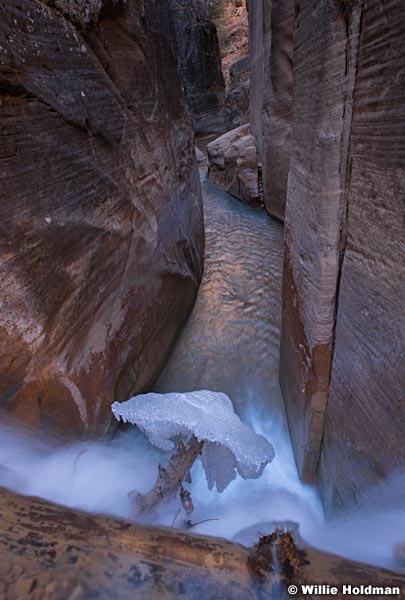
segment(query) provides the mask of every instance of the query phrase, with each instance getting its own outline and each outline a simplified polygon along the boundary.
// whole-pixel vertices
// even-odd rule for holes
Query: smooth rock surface
[[[224,134],[207,145],[207,150],[209,163],[208,168],[208,176],[211,181],[223,187],[230,193],[246,203],[255,205],[260,203],[260,196],[258,174],[257,154],[255,140],[250,133],[249,123]]]
[[[193,304],[201,273],[203,234],[200,189],[193,142],[173,49],[174,32],[165,2],[136,1],[118,6],[108,3],[90,17],[100,19],[89,28],[87,18],[80,25],[87,30],[83,34],[57,9],[36,0],[26,0],[23,6],[13,0],[4,0],[0,6],[0,39],[1,147],[0,229],[1,300],[0,405],[35,426],[63,430],[64,435],[103,434],[111,422],[110,406],[112,399],[124,399],[151,386],[163,366],[175,338]]]
[[[264,409],[273,414],[279,414],[281,400],[278,379],[279,349],[281,318],[281,297],[283,250],[283,228],[281,224],[268,216],[265,210],[248,206],[236,200],[223,190],[209,181],[203,181],[204,217],[206,233],[206,247],[203,278],[192,313],[177,341],[173,352],[155,388],[159,392],[185,392],[203,388],[226,393],[233,401],[236,412],[243,418],[255,411],[261,413]]]

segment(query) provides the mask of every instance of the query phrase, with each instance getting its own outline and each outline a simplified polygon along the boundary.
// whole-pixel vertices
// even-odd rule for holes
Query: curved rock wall
[[[0,405],[34,425],[62,429],[65,434],[102,434],[110,424],[110,402],[149,388],[159,374],[179,330],[193,304],[202,269],[203,235],[200,187],[191,131],[177,69],[172,21],[164,0],[103,1],[78,3],[59,0],[51,7],[38,0],[4,0],[0,6],[0,173],[0,262],[2,275],[0,281]]]

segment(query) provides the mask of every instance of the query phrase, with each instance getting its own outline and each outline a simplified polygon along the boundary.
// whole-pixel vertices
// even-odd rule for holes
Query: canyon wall
[[[400,0],[390,0],[383,5],[375,0],[356,1],[334,0],[315,3],[308,1],[248,0],[251,68],[250,119],[262,167],[264,202],[269,213],[285,221],[285,246],[280,377],[298,469],[303,480],[319,483],[329,513],[358,501],[365,490],[397,468],[405,466],[405,407],[403,402],[405,333],[402,304],[405,296],[404,241],[405,122],[403,69],[405,62],[405,33],[401,23]]]
[[[405,405],[403,401],[405,338],[405,322],[403,317],[404,279],[405,91],[403,76],[405,61],[405,33],[400,0],[352,2],[300,0],[294,4],[293,113],[291,155],[282,159],[289,162],[287,198],[285,217],[285,249],[280,377],[297,464],[302,479],[319,483],[328,513],[339,510],[359,501],[364,491],[396,469],[405,466]],[[265,143],[270,137],[266,124],[266,101],[260,111],[254,103],[254,97],[265,97],[271,70],[264,60],[264,78],[252,73],[254,130],[259,137],[259,153],[265,157]],[[278,4],[273,2],[270,27],[263,13],[264,32],[253,33],[251,46],[264,56],[274,37],[274,11]],[[254,15],[269,8],[270,2],[259,2],[254,9]],[[261,64],[252,57],[253,69]],[[280,13],[277,28],[283,22]],[[269,29],[271,41],[265,41]],[[289,40],[285,52],[291,52]]]
[[[184,88],[195,132],[200,134],[219,133],[225,131],[225,85],[221,65],[221,58],[216,28],[209,16],[205,0],[168,0],[173,14],[176,35],[177,49]]]
[[[352,25],[361,20],[361,29],[356,23],[354,45],[359,45],[356,63],[349,61],[349,67],[356,75],[354,90],[349,149],[346,156],[347,168],[342,233],[342,256],[336,306],[336,323],[332,369],[321,456],[320,481],[327,509],[344,507],[360,497],[367,488],[396,469],[405,467],[405,404],[404,400],[405,372],[405,322],[404,315],[405,281],[405,38],[403,3],[399,0],[389,0],[383,4],[374,0],[366,0],[359,18],[354,11],[347,17]]]
[[[37,427],[61,429],[66,434],[100,435],[110,426],[110,402],[148,389],[157,377],[194,302],[202,268],[203,234],[200,185],[194,154],[193,136],[178,73],[172,18],[164,0],[104,0],[71,1],[3,0],[0,5],[0,262],[1,268],[0,291],[0,406]]]
[[[248,33],[248,18],[245,0],[206,0],[210,16],[217,27],[222,63],[222,68],[224,76],[226,89],[225,100],[225,112],[226,130],[233,129],[249,122],[249,104],[250,72]]]
[[[256,138],[263,183],[263,199],[268,213],[282,220],[284,219],[291,148],[291,137],[293,110],[292,92],[293,88],[293,62],[294,0],[247,0],[249,19],[249,40],[251,68],[250,87],[250,121],[252,131]]]

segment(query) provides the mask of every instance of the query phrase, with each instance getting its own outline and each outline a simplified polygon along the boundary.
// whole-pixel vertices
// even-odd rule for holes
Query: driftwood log
[[[145,527],[119,519],[89,514],[59,506],[37,498],[24,497],[0,488],[0,598],[6,600],[85,600],[160,599],[249,600],[277,598],[291,598],[285,588],[290,583],[374,585],[398,586],[405,591],[405,575],[367,566],[296,544],[292,533],[279,531],[261,538],[252,550],[225,540],[188,533],[168,528]],[[310,598],[328,598],[313,593]],[[360,594],[356,598],[371,598]]]
[[[134,517],[138,520],[142,520],[152,515],[159,506],[171,500],[181,488],[183,491],[183,482],[187,477],[195,461],[201,452],[204,444],[203,440],[199,442],[195,436],[191,436],[186,444],[180,441],[176,453],[172,455],[169,465],[166,467],[159,465],[157,481],[152,489],[146,494],[132,493],[131,498],[134,504]]]

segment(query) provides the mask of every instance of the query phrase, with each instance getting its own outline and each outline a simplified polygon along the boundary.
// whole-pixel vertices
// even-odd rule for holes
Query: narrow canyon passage
[[[403,538],[397,523],[403,519],[404,511],[400,505],[404,483],[399,480],[386,487],[384,504],[377,490],[367,510],[324,525],[321,503],[316,492],[299,480],[289,438],[277,377],[280,322],[280,299],[283,227],[263,210],[246,206],[210,182],[203,180],[206,234],[206,255],[204,276],[193,312],[179,339],[167,366],[156,387],[159,392],[207,389],[223,391],[231,397],[240,416],[258,433],[265,435],[275,447],[276,457],[258,480],[237,479],[222,493],[208,490],[203,470],[198,460],[193,469],[191,490],[195,508],[192,520],[216,519],[200,525],[193,531],[228,538],[251,546],[260,534],[272,531],[275,523],[290,521],[299,523],[302,536],[313,545],[359,560],[392,567],[392,546]],[[143,435],[133,427],[125,428],[113,440],[95,443],[73,443],[60,448],[4,426],[0,433],[0,484],[24,494],[38,495],[59,503],[128,518],[131,514],[131,503],[128,498],[130,491],[146,492],[155,482],[158,461],[165,465],[170,456],[152,447]],[[154,523],[171,526],[179,504],[177,498],[160,511]],[[375,538],[385,541],[374,545]],[[370,517],[374,528],[369,527]]]
[[[254,209],[243,204],[214,184],[203,179],[204,214],[206,239],[204,274],[193,311],[179,339],[155,390],[162,392],[207,389],[224,392],[230,396],[239,414],[245,416],[250,409],[273,408],[276,413],[280,412],[278,378],[279,344],[281,320],[281,296],[283,245],[283,227],[278,221],[269,217],[265,211],[259,208]]]
[[[405,21],[401,0],[293,0],[0,0],[0,547],[0,600],[180,599],[238,600],[287,597],[293,584],[373,584],[398,575],[398,590],[405,591],[405,360],[404,278],[405,114]],[[301,591],[307,597],[320,598],[325,593]]]

